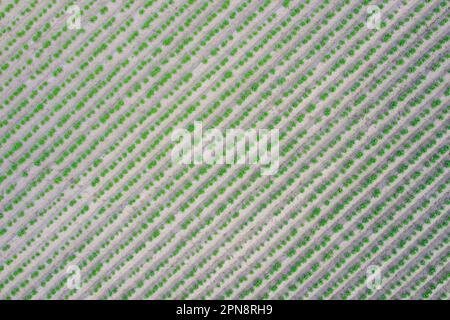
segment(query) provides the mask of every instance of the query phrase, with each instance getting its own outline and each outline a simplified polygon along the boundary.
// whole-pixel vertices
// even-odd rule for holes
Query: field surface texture
[[[449,299],[450,272],[449,69],[449,2],[435,0],[381,1],[320,0],[314,1],[196,1],[192,0],[78,1],[0,0],[0,299]],[[267,152],[278,149],[275,172],[264,174],[262,163],[180,163],[173,160],[174,133],[181,129],[193,135],[199,122],[205,131],[213,128],[223,133],[230,129],[278,131],[277,141],[270,141]]]

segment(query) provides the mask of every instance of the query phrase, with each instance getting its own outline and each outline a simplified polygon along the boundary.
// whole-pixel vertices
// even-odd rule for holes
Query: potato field
[[[444,0],[80,0],[0,0],[0,300],[49,299],[259,299],[449,299],[450,279],[450,149],[450,44],[450,5]],[[172,161],[177,129],[194,135],[192,148],[198,148],[195,122],[215,132],[251,132],[265,129],[278,134],[267,146],[276,170],[265,175],[262,163],[210,163],[198,161],[182,164]],[[263,138],[259,137],[234,155],[244,160]],[[217,136],[209,147],[223,147]]]

